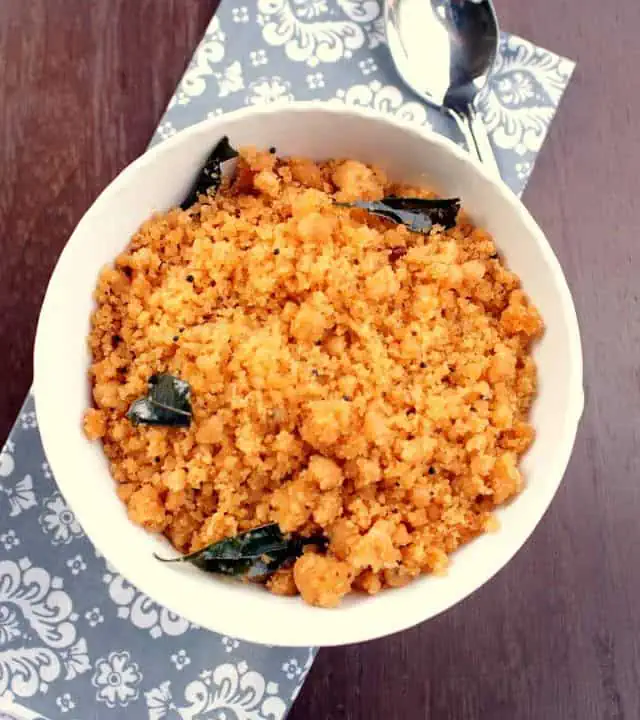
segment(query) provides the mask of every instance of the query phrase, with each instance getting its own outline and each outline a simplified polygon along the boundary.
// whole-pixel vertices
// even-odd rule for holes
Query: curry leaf
[[[269,576],[301,555],[305,546],[312,544],[324,549],[328,541],[322,535],[306,538],[296,534],[284,534],[276,523],[270,523],[222,540],[188,555],[172,559],[168,559],[155,556],[161,562],[188,562],[207,572],[235,576],[243,576],[253,581],[260,582],[265,581]]]
[[[227,136],[223,136],[211,152],[199,174],[191,190],[181,205],[182,210],[186,210],[198,201],[200,195],[206,194],[213,195],[217,192],[222,180],[222,164],[228,160],[238,157],[238,153],[230,144]]]
[[[138,399],[131,406],[127,414],[128,419],[135,425],[141,424],[180,427],[187,427],[191,424],[192,412],[190,399],[191,389],[188,383],[178,378],[168,374],[152,375],[148,381],[148,395]]]
[[[350,203],[336,203],[338,206],[363,209],[375,215],[408,227],[411,231],[424,233],[428,233],[434,225],[442,225],[446,230],[455,226],[457,215],[460,209],[460,200],[456,198],[445,199],[433,198],[408,198],[392,196],[388,196],[379,201],[357,201]]]

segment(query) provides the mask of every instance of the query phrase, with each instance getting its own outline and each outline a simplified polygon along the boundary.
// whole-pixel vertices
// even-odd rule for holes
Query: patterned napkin
[[[152,602],[105,563],[94,549],[58,491],[44,456],[38,432],[32,397],[28,398],[0,458],[0,720],[13,717],[43,720],[117,720],[124,717],[159,720],[281,720],[295,698],[314,659],[315,650],[260,647],[203,630]],[[400,85],[385,47],[379,0],[245,0],[225,0],[209,26],[153,138],[153,144],[202,119],[240,107],[277,101],[319,99],[374,108],[435,129],[462,143],[455,125],[439,112],[425,106]],[[504,35],[491,86],[480,108],[491,135],[504,180],[518,193],[523,191],[573,68],[574,64],[515,36]]]

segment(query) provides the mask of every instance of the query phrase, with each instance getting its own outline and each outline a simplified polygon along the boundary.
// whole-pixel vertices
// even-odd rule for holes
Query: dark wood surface
[[[366,645],[322,651],[291,715],[291,720],[387,719],[480,720],[637,720],[640,716],[640,310],[637,185],[640,181],[640,41],[640,3],[636,0],[535,0],[496,0],[505,27],[580,61],[524,199],[555,246],[573,290],[583,333],[588,404],[571,464],[558,497],[528,544],[499,576],[456,608],[414,630]],[[49,273],[70,231],[97,194],[116,173],[143,150],[215,5],[215,0],[0,0],[0,339],[0,437],[7,433],[31,380],[31,351],[37,314]]]

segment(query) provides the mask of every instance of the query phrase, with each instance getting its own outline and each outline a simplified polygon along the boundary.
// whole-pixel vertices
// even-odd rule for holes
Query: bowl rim
[[[501,179],[495,177],[466,152],[450,140],[429,129],[371,109],[346,105],[337,102],[309,101],[281,103],[241,109],[201,121],[149,149],[121,171],[98,196],[79,221],[62,251],[49,281],[39,316],[34,347],[34,398],[43,447],[59,488],[90,541],[111,565],[126,579],[156,602],[190,621],[215,632],[262,644],[294,647],[343,645],[371,640],[404,630],[428,620],[462,601],[497,574],[523,546],[546,512],[561,483],[571,455],[584,405],[582,349],[578,321],[572,297],[561,266],[546,237],[523,203]],[[390,617],[381,618],[375,627],[362,623],[336,624],[328,630],[326,613],[340,614],[340,610],[313,610],[323,614],[323,622],[309,625],[302,637],[295,627],[288,629],[277,623],[271,624],[229,613],[222,621],[212,624],[207,613],[181,593],[170,594],[128,561],[126,551],[118,552],[109,538],[109,531],[98,523],[84,523],[85,518],[78,513],[72,486],[66,481],[64,471],[56,477],[56,470],[65,467],[64,451],[54,441],[55,414],[47,401],[46,385],[54,379],[47,375],[47,356],[51,340],[44,330],[51,316],[63,266],[84,234],[85,229],[137,171],[142,167],[154,164],[157,157],[198,134],[213,135],[217,124],[227,124],[252,116],[267,116],[284,112],[292,113],[321,112],[338,116],[351,115],[366,120],[382,121],[433,145],[438,145],[464,163],[471,172],[482,175],[517,211],[528,234],[538,245],[561,299],[569,330],[568,342],[571,358],[572,377],[559,451],[555,467],[549,468],[557,478],[548,488],[536,514],[520,528],[517,538],[481,576],[466,584],[455,597],[425,611],[419,602]]]

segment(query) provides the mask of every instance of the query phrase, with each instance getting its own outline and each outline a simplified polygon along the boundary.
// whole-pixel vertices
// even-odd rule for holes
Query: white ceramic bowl
[[[62,253],[49,284],[39,321],[35,350],[35,395],[38,420],[45,450],[59,486],[88,536],[108,561],[152,599],[201,626],[225,634],[264,644],[325,646],[360,642],[408,628],[432,617],[465,598],[499,571],[525,542],[550,504],[568,463],[583,405],[581,344],[575,310],[562,270],[547,240],[526,209],[506,186],[495,180],[455,145],[435,134],[374,113],[338,105],[298,104],[245,110],[202,122],[152,149],[123,171],[104,191],[82,219]],[[343,156],[380,164],[393,178],[431,184],[443,194],[460,196],[477,224],[493,233],[497,245],[544,317],[547,332],[535,348],[540,384],[531,417],[538,437],[522,463],[528,486],[516,500],[498,512],[501,531],[480,537],[455,553],[446,577],[424,577],[407,586],[371,597],[352,595],[337,610],[310,608],[298,598],[281,598],[258,589],[205,574],[189,566],[166,565],[153,560],[153,552],[168,553],[168,542],[130,523],[118,497],[100,444],[88,442],[82,431],[82,412],[91,404],[87,372],[89,361],[86,341],[93,302],[92,295],[99,270],[123,249],[138,226],[154,212],[180,203],[213,144],[225,133],[234,145],[276,146],[279,152],[322,158]]]

